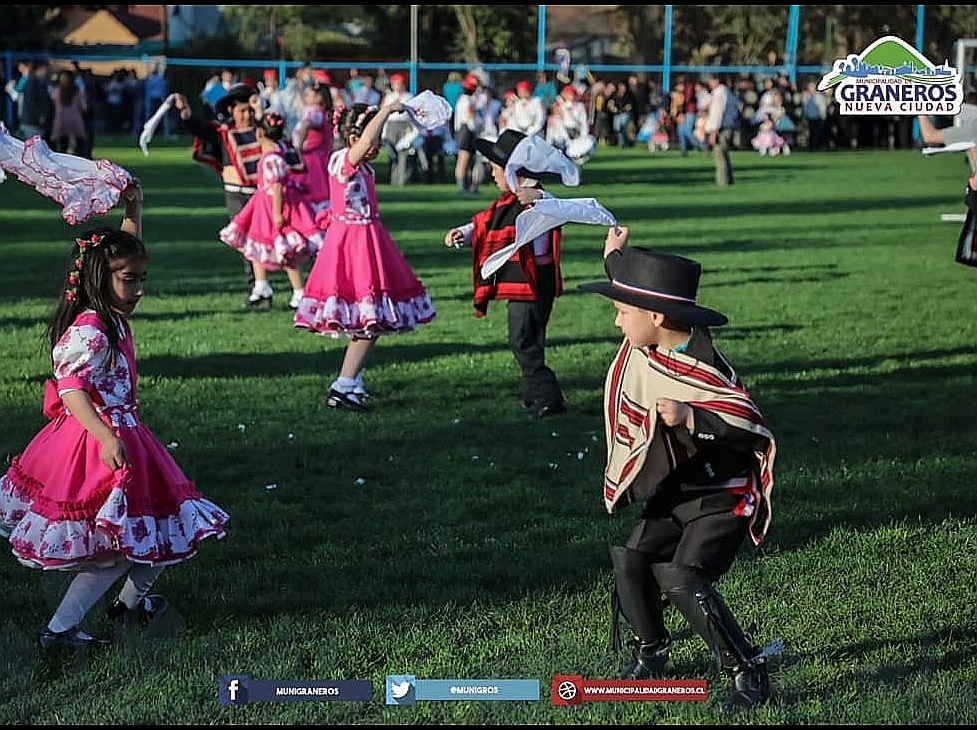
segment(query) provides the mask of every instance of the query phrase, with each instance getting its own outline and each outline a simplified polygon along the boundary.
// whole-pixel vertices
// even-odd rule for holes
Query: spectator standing
[[[484,126],[482,111],[478,108],[475,96],[481,86],[477,76],[470,73],[462,81],[462,92],[456,100],[453,112],[453,124],[454,138],[457,148],[454,176],[457,192],[464,195],[477,193],[480,178],[475,169],[477,152],[476,141],[481,136]]]
[[[708,146],[695,136],[695,131],[699,108],[696,83],[689,75],[683,75],[676,85],[676,93],[681,94],[681,102],[676,114],[677,128],[676,134],[681,156],[687,156],[690,149],[699,150],[705,150]]]
[[[49,65],[44,61],[28,61],[22,67],[23,85],[18,84],[18,137],[25,140],[33,136],[37,135],[49,142],[54,113],[54,104],[49,86]]]
[[[805,84],[805,88],[802,94],[802,105],[804,121],[807,128],[808,140],[808,148],[812,150],[820,150],[825,148],[827,140],[828,96],[822,91],[818,90],[816,81],[810,80]]]
[[[413,142],[421,142],[418,132],[405,112],[391,113],[383,127],[381,138],[387,151],[390,162],[390,184],[397,186],[407,185],[412,175],[411,161],[417,157]],[[407,89],[407,78],[401,73],[395,72],[389,76],[390,89],[386,93],[383,100],[384,105],[397,101],[402,104],[414,97]]]
[[[543,106],[544,111],[549,110],[556,99],[558,95],[558,90],[554,81],[550,78],[545,70],[541,70],[536,73],[536,80],[532,95],[539,98]]]
[[[270,67],[262,72],[262,80],[258,86],[259,96],[262,102],[264,114],[273,113],[282,116],[286,124],[286,132],[291,132],[294,128],[294,120],[289,118],[282,90],[279,81],[279,71]]]
[[[51,130],[51,147],[53,151],[87,157],[91,154],[84,154],[89,150],[88,137],[89,132],[85,119],[88,109],[87,92],[76,83],[76,73],[72,68],[59,71],[56,86],[50,91],[54,109]]]
[[[219,73],[212,75],[205,83],[200,95],[208,115],[212,118],[216,118],[218,114],[217,105],[231,90],[237,83],[236,74],[229,68],[225,67],[221,69]],[[140,133],[137,127],[136,134]]]
[[[732,111],[736,106],[736,102],[729,88],[715,72],[708,75],[707,84],[710,91],[710,98],[705,130],[712,155],[714,164],[716,185],[722,187],[731,186],[734,182],[734,173],[730,153],[735,126]]]
[[[145,89],[146,103],[141,112],[141,120],[137,133],[141,131],[143,124],[163,103],[170,94],[170,85],[163,68],[160,64],[155,64],[152,71],[145,81]],[[168,139],[175,139],[174,128],[175,124],[171,112],[167,112],[162,121],[162,129],[164,136]]]
[[[447,74],[446,80],[442,83],[441,94],[453,108],[456,102],[458,97],[462,92],[462,84],[464,75],[457,71],[452,71]]]
[[[125,68],[115,69],[105,84],[106,115],[105,120],[106,132],[110,134],[119,134],[126,131],[125,100],[126,91],[125,78]]]
[[[365,73],[359,75],[359,83],[350,89],[350,95],[351,103],[356,104],[365,104],[368,106],[379,106],[382,101],[382,96],[379,90],[375,88],[375,80],[372,74]]]

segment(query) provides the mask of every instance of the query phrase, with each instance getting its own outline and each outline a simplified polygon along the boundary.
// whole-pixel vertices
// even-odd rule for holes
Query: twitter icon
[[[416,695],[415,689],[416,683],[415,675],[387,675],[385,684],[386,688],[386,704],[403,706],[408,705],[412,705],[415,703]]]

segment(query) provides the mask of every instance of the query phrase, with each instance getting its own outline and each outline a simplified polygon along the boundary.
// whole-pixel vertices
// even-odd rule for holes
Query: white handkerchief
[[[518,215],[515,222],[516,236],[514,242],[490,255],[481,267],[481,278],[487,278],[500,268],[520,247],[532,241],[538,236],[568,222],[610,227],[616,225],[616,217],[594,198],[561,199],[557,198],[542,198]]]
[[[921,150],[924,155],[930,155],[949,152],[960,152],[968,150],[977,146],[977,142],[973,141],[962,141],[960,142],[951,143],[941,147],[925,147]]]
[[[173,99],[175,95],[171,94],[161,105],[153,115],[145,122],[139,138],[139,145],[144,155],[148,156],[149,152],[148,146],[152,139],[156,130],[166,114],[173,105]]]
[[[449,102],[443,97],[436,94],[429,90],[424,90],[404,103],[405,111],[412,123],[421,131],[431,131],[445,124],[450,120],[452,113],[452,108]]]

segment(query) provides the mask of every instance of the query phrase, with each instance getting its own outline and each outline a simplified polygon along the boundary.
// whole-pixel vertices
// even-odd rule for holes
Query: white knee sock
[[[129,608],[134,608],[147,594],[165,568],[165,566],[152,566],[138,563],[133,564],[126,580],[118,596],[119,600]]]
[[[56,633],[61,633],[79,625],[92,607],[129,568],[129,564],[124,561],[107,568],[98,568],[88,569],[81,572],[72,580],[54,615],[48,623],[48,629]]]

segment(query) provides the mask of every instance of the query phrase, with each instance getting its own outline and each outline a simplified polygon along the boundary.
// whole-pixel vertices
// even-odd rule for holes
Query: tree
[[[65,26],[64,16],[56,10],[63,6],[32,5],[13,5],[4,10],[4,21],[0,26],[0,50],[31,52],[42,55],[51,48],[51,41]]]

